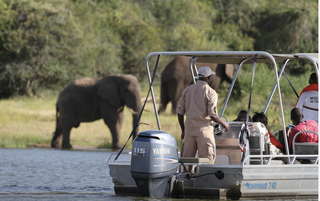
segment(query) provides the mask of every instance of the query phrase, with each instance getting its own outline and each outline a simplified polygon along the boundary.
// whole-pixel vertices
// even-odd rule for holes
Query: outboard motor
[[[171,175],[175,174],[177,172],[179,164],[178,161],[178,152],[176,140],[173,136],[163,131],[159,130],[148,130],[139,133],[137,138],[134,140],[132,149],[131,172],[132,177],[135,181],[139,192],[141,196],[148,197],[164,197],[165,192],[168,181]]]

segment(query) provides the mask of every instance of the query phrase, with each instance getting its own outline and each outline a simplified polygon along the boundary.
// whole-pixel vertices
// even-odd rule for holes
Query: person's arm
[[[228,131],[230,127],[228,123],[224,121],[219,117],[217,109],[218,97],[216,93],[216,91],[212,90],[212,94],[208,96],[208,101],[207,110],[210,118],[215,122],[221,125],[225,128],[225,131]]]
[[[178,115],[178,120],[181,130],[181,140],[183,141],[185,133],[184,134],[185,126],[184,122],[185,106],[185,96],[186,90],[189,88],[187,88],[183,90],[182,95],[178,103],[178,105],[176,109],[176,111]]]
[[[184,132],[185,128],[184,121],[184,115],[178,114],[178,120],[181,130],[181,140],[185,139],[184,138],[185,133]]]
[[[211,120],[212,120],[217,123],[221,125],[225,128],[225,132],[227,132],[229,130],[230,126],[229,124],[221,119],[218,114],[212,114],[214,115],[210,116]]]
[[[287,132],[289,136],[289,153],[292,154],[293,152],[293,145],[292,147],[293,143],[293,138],[298,131],[296,129],[292,129],[292,130],[289,128],[288,132]]]

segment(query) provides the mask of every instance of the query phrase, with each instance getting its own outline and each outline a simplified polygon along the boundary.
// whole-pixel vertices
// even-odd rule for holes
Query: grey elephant
[[[132,110],[133,122],[133,127],[135,124],[142,107],[140,94],[141,90],[140,85],[136,77],[132,75],[110,75],[99,79],[85,78],[76,79],[65,87],[61,92],[56,103],[56,128],[53,134],[51,145],[51,147],[64,148],[72,148],[70,141],[70,132],[73,127],[77,128],[81,122],[91,122],[102,118],[107,126],[108,126],[112,135],[112,144],[115,149],[121,148],[120,139],[120,133],[123,121],[123,110],[125,105]],[[134,139],[137,135],[138,129],[136,129],[133,135]]]
[[[176,109],[177,105],[182,93],[183,89],[192,84],[192,79],[190,71],[189,64],[190,57],[182,56],[177,56],[166,66],[161,75],[161,93],[160,97],[161,101],[160,106],[158,112],[159,114],[165,111],[167,105],[171,100],[172,106],[171,113],[176,115]],[[231,83],[233,75],[235,71],[236,66],[227,64],[202,63],[196,63],[198,69],[203,66],[209,66],[212,70],[216,72],[216,73],[213,77],[212,81],[210,85],[213,89],[218,90],[220,84],[224,81]],[[236,90],[240,91],[238,84],[235,84],[238,86],[235,86]]]

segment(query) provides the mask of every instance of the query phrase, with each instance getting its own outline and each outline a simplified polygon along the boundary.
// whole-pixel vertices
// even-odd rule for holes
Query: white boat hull
[[[189,198],[233,199],[258,198],[266,197],[285,198],[318,198],[318,164],[285,164],[280,160],[271,160],[270,164],[258,165],[216,165],[202,164],[198,166],[199,170],[198,177],[189,179],[185,177],[185,173],[176,173],[175,184],[171,188],[170,197]],[[139,194],[136,184],[131,176],[130,169],[130,161],[113,161],[109,159],[108,164],[110,171],[110,176],[113,178],[114,188],[116,195],[123,195],[138,196]],[[213,172],[221,171],[224,175],[223,179],[218,179]]]

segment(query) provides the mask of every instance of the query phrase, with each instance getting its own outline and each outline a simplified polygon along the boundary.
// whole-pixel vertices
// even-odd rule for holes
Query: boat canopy
[[[149,54],[146,58],[146,66],[149,82],[151,94],[153,102],[155,115],[157,120],[158,128],[161,131],[161,127],[159,119],[152,85],[154,76],[154,74],[152,79],[150,73],[149,62],[150,58],[154,56],[158,56],[158,60],[161,55],[178,56],[187,56],[191,57],[190,62],[190,70],[194,84],[197,72],[196,62],[203,63],[235,64],[239,65],[238,66],[229,90],[228,94],[221,112],[220,116],[222,116],[225,110],[233,88],[236,79],[240,68],[244,64],[269,63],[274,67],[274,75],[276,79],[276,83],[265,108],[264,113],[265,113],[271,100],[274,93],[277,89],[279,101],[279,105],[281,116],[282,123],[283,135],[286,136],[286,124],[285,124],[283,108],[279,80],[282,74],[284,74],[284,69],[288,61],[295,60],[306,60],[310,61],[314,66],[318,78],[319,76],[319,70],[318,53],[307,53],[285,54],[271,54],[267,52],[263,51],[168,51],[166,52],[153,52]],[[283,62],[283,65],[278,75],[278,69],[277,62]],[[285,146],[288,153],[288,145],[286,141]],[[157,67],[158,61],[155,67],[155,72]]]
[[[262,51],[194,51],[172,52],[168,52],[153,52],[148,55],[146,60],[148,61],[151,56],[158,55],[174,55],[187,56],[197,58],[197,62],[204,63],[208,63],[231,64],[240,64],[244,60],[251,57],[253,58],[248,60],[244,63],[247,64],[254,63],[254,55],[258,53],[256,63],[272,63],[273,58],[275,62],[282,62],[288,59],[291,60],[305,60],[314,61],[318,63],[318,53],[307,53],[285,54],[270,54],[266,52]]]

